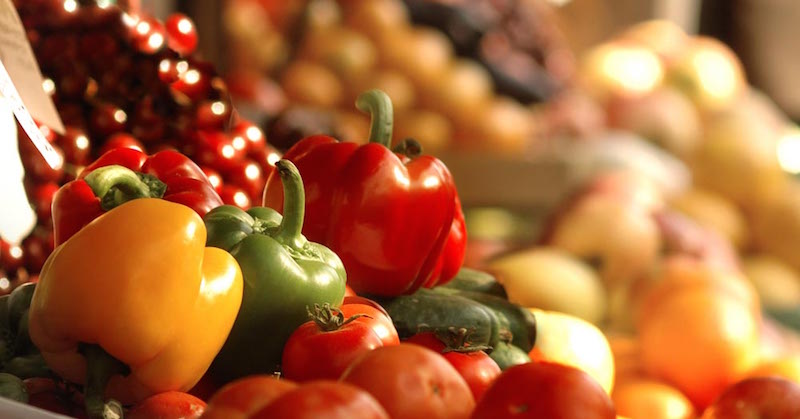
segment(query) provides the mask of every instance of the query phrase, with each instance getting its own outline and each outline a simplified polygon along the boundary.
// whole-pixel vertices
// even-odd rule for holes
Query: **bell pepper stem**
[[[86,380],[84,388],[84,395],[86,412],[90,419],[120,419],[124,416],[121,404],[114,400],[106,401],[104,395],[106,386],[110,378],[116,374],[126,374],[128,370],[127,366],[109,354],[98,345],[90,344],[82,347],[82,352],[86,360]]]
[[[87,175],[84,180],[90,187],[94,193],[101,201],[102,208],[107,211],[113,208],[133,199],[149,197],[159,198],[164,195],[166,188],[165,184],[153,176],[145,174],[139,174],[125,167],[118,165],[111,165],[98,168]]]
[[[301,249],[308,243],[302,233],[305,208],[305,197],[302,179],[298,170],[292,162],[283,158],[275,164],[282,182],[284,198],[283,218],[274,239],[287,246],[297,249]]]
[[[369,142],[379,143],[389,148],[391,147],[391,139],[393,127],[393,109],[391,101],[388,95],[382,91],[377,89],[371,89],[359,95],[355,103],[357,108],[362,111],[370,114],[371,118],[371,124],[369,138]]]

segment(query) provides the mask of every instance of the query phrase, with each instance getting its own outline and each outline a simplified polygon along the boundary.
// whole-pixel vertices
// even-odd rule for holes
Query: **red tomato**
[[[316,419],[320,418],[331,419],[389,419],[389,415],[378,402],[368,393],[355,386],[346,383],[321,380],[310,382],[284,394],[250,417],[250,419]]]
[[[369,324],[357,319],[346,318],[341,311],[324,307],[316,311],[314,320],[304,323],[293,332],[284,347],[281,366],[282,373],[288,379],[302,382],[318,379],[338,379],[349,365],[356,359],[367,352],[383,346],[381,339]]]
[[[466,382],[452,366],[442,357],[430,350],[414,344],[401,343],[397,345],[382,347],[369,352],[351,364],[342,376],[342,380],[365,389],[377,399],[393,419],[467,419],[475,407],[475,401]]]
[[[480,400],[486,391],[501,373],[501,370],[495,361],[490,358],[484,351],[461,352],[453,350],[445,352],[447,346],[432,333],[422,333],[413,336],[406,340],[406,342],[417,344],[425,347],[441,354],[458,372],[467,383],[476,401]]]
[[[560,364],[544,362],[532,362],[514,366],[504,371],[496,380],[477,405],[471,419],[525,418],[594,419],[616,419],[615,407],[606,392],[590,375],[576,368]]]
[[[211,397],[203,419],[232,419],[236,417],[244,418],[251,414],[256,412],[282,395],[296,388],[297,384],[291,381],[268,375],[256,375],[235,380],[227,384]]]
[[[346,318],[361,314],[355,321],[363,323],[371,327],[380,339],[384,346],[400,344],[398,334],[391,319],[388,314],[377,302],[361,297],[355,297],[346,297],[340,309]]]
[[[125,418],[130,419],[195,419],[200,417],[204,412],[206,408],[206,403],[202,400],[190,394],[178,391],[169,391],[156,394],[147,398],[132,408],[129,412],[125,414]]]

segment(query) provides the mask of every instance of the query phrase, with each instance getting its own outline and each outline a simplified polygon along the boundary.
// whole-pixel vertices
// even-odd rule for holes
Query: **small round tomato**
[[[310,382],[284,394],[251,416],[250,419],[270,419],[274,418],[291,419],[314,419],[323,417],[327,419],[389,419],[389,416],[383,408],[370,394],[359,388],[350,384],[333,381],[321,380]]]
[[[132,419],[195,419],[200,417],[204,412],[207,404],[202,400],[190,394],[178,391],[169,391],[156,394],[147,398],[135,406],[125,414],[125,418]]]
[[[376,302],[363,297],[354,296],[350,297],[345,297],[344,301],[340,309],[346,318],[359,315],[362,315],[354,320],[368,325],[378,335],[384,346],[400,344],[399,337],[396,329],[391,319],[386,311]]]
[[[304,323],[294,331],[287,341],[283,351],[281,369],[284,376],[289,379],[302,382],[318,379],[338,379],[349,365],[363,354],[383,345],[381,339],[369,324],[363,322],[354,317],[345,318],[342,311],[334,308],[317,306],[312,314],[313,320]]]
[[[236,416],[246,416],[256,412],[282,395],[296,388],[297,384],[291,381],[268,375],[255,375],[233,381],[225,385],[210,398],[203,419],[229,419]]]
[[[393,419],[467,419],[475,407],[475,401],[467,384],[455,369],[440,355],[419,345],[401,343],[397,345],[381,347],[367,353],[350,365],[341,378],[344,381],[358,386],[366,390],[379,401]]]
[[[484,395],[476,407],[471,419],[521,418],[604,419],[616,419],[616,414],[612,401],[606,392],[590,375],[576,368],[560,364],[545,362],[532,362],[514,366],[504,371]]]
[[[444,343],[432,333],[421,333],[408,338],[406,342],[417,344],[439,353],[453,366],[467,383],[476,401],[480,400],[485,392],[491,385],[497,377],[501,374],[501,370],[495,361],[486,354],[483,350],[472,351],[460,350],[460,352],[458,347],[448,351],[448,346]]]

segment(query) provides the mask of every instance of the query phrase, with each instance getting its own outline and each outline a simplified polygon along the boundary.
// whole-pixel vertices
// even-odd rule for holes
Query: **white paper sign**
[[[20,124],[51,167],[60,167],[63,163],[61,157],[45,139],[34,122],[32,117],[59,133],[64,133],[64,126],[52,101],[42,87],[43,79],[37,62],[27,38],[23,25],[11,0],[0,0],[0,93],[9,100],[13,112]]]
[[[0,96],[0,238],[12,244],[19,244],[33,229],[37,221],[35,213],[28,201],[23,184],[24,170],[19,154],[17,143],[17,129],[12,111],[9,105],[9,101]]]

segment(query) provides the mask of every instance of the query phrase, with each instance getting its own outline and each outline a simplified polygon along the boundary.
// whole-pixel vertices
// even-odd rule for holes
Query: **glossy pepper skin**
[[[432,279],[453,223],[455,213],[456,191],[451,174],[444,164],[433,156],[421,155],[418,145],[396,153],[390,149],[392,125],[392,105],[386,94],[375,89],[361,95],[356,103],[358,108],[372,113],[371,141],[364,145],[339,141],[327,136],[307,137],[288,150],[284,156],[298,167],[305,183],[307,217],[303,232],[309,239],[325,244],[340,256],[347,270],[349,286],[359,293],[389,296],[411,293]],[[277,209],[283,205],[283,198],[278,176],[272,175],[268,180],[264,195],[263,205]],[[402,145],[415,145],[410,140]]]
[[[223,204],[221,199],[202,170],[192,161],[181,153],[170,150],[162,151],[149,156],[139,150],[128,148],[117,148],[107,152],[85,168],[76,180],[69,182],[57,191],[53,198],[52,213],[54,224],[54,237],[56,246],[64,242],[87,224],[108,210],[129,200],[144,197],[159,198],[186,205],[203,217],[209,210]],[[133,177],[130,173],[119,174],[115,171],[103,173],[102,169],[111,166],[121,166],[135,172]]]
[[[229,337],[212,366],[211,372],[216,379],[226,382],[246,375],[278,371],[284,345],[293,331],[308,320],[307,306],[327,304],[338,307],[344,299],[346,276],[344,266],[336,254],[322,245],[308,241],[301,233],[304,217],[304,189],[299,173],[293,164],[285,159],[276,163],[276,172],[282,178],[285,197],[283,216],[272,208],[257,207],[244,211],[234,206],[224,205],[209,212],[204,219],[208,233],[208,245],[228,250],[235,258],[241,267],[244,279],[244,289],[242,306]]]
[[[448,283],[453,279],[461,268],[463,264],[465,256],[467,236],[466,225],[460,200],[456,194],[456,205],[454,217],[452,224],[443,249],[432,274],[423,286],[430,288]]]
[[[85,396],[90,417],[99,417],[96,409],[103,409],[103,393],[124,403],[137,402],[153,394],[172,390],[187,391],[202,377],[228,336],[241,304],[243,282],[241,272],[234,258],[223,250],[206,246],[206,230],[201,218],[189,207],[160,199],[142,198],[125,203],[105,213],[79,231],[51,254],[43,268],[31,302],[29,317],[30,336],[52,371],[69,381],[85,384]]]

